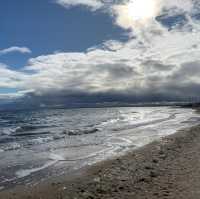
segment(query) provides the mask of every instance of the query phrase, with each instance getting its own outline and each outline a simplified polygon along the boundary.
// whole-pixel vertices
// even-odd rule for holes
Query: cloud
[[[8,47],[10,48],[0,50],[0,55],[4,55],[9,53],[13,53],[16,52],[24,54],[29,53],[27,54],[31,53],[31,51],[29,48],[25,47],[22,47],[14,46],[12,47]]]
[[[19,88],[23,87],[23,81],[25,81],[25,80],[27,76],[28,75],[22,74],[24,73],[19,72],[9,69],[9,67],[7,65],[3,64],[0,63],[0,88]]]
[[[159,60],[149,60],[151,59],[147,60],[142,63],[140,64],[142,64],[145,71],[146,72],[153,73],[162,72],[166,73],[167,71],[171,71],[174,67],[175,69],[175,65],[169,64],[170,65],[164,64]]]
[[[56,0],[56,3],[67,8],[77,6],[85,6],[92,11],[101,11],[106,12],[112,16],[116,25],[130,31],[130,36],[136,35],[140,37],[146,32],[151,31],[156,32],[161,35],[165,28],[173,29],[182,27],[188,29],[195,26],[194,18],[200,16],[198,15],[200,7],[200,3],[196,0],[185,0],[184,2],[181,0],[107,0],[79,0],[75,1],[71,0]]]
[[[0,94],[0,100],[1,104],[3,101],[7,102],[8,100],[12,101],[18,98],[20,98],[24,96],[24,94],[19,92],[20,93],[16,92],[18,93],[12,93],[4,94]]]
[[[161,10],[161,0],[130,0],[125,3],[121,4],[114,4],[111,8],[113,15],[114,15],[116,24],[121,27],[127,29],[137,29],[139,28],[148,26],[155,18],[159,13]]]
[[[77,1],[73,0],[56,0],[56,3],[67,8],[74,6],[81,6],[79,5],[85,6],[91,9],[91,10],[95,10],[100,9],[104,5],[102,1],[100,0],[75,0]]]
[[[197,60],[195,61],[183,63],[180,67],[179,70],[174,73],[170,78],[171,78],[173,82],[178,81],[183,84],[185,83],[189,83],[200,84],[200,77],[199,79],[200,73],[200,60]]]
[[[121,42],[113,40],[109,40],[98,46],[93,46],[84,52],[59,52],[52,54],[31,58],[24,69],[20,71],[13,71],[8,66],[0,65],[0,87],[18,88],[19,90],[28,91],[28,96],[37,101],[44,100],[44,101],[65,102],[69,103],[73,101],[77,103],[85,102],[120,101],[161,100],[184,99],[190,95],[199,96],[198,85],[200,88],[200,77],[199,79],[200,67],[199,55],[200,49],[200,21],[197,16],[200,11],[196,6],[195,1],[189,0],[182,1],[174,0],[159,1],[159,11],[156,11],[154,16],[148,19],[145,25],[137,25],[134,21],[128,25],[123,22],[118,21],[123,14],[118,11],[113,15],[116,24],[126,29],[131,27],[131,34],[128,42]],[[83,1],[76,1],[76,4],[66,0],[65,2],[67,6],[83,5]],[[91,3],[95,1],[84,1],[85,5],[89,6],[93,9],[98,7]],[[113,9],[117,5],[112,4]],[[118,6],[126,5],[126,3],[121,4]],[[103,4],[103,1],[96,1]]]
[[[94,94],[99,93],[127,93],[133,96],[136,95],[143,95],[146,93],[161,93],[166,92],[169,85],[174,84],[174,89],[177,83],[172,79],[173,75],[178,74],[184,79],[180,69],[184,64],[198,59],[199,47],[194,47],[195,43],[198,43],[199,39],[199,34],[195,34],[188,32],[184,32],[174,31],[170,32],[166,30],[163,35],[159,35],[155,34],[152,38],[150,33],[146,35],[146,40],[141,42],[140,40],[134,38],[125,43],[119,45],[119,43],[114,41],[108,41],[101,47],[93,48],[86,52],[82,53],[59,53],[51,55],[46,55],[31,59],[24,70],[33,72],[32,77],[27,79],[25,86],[25,89],[34,89],[38,95],[50,93],[53,91],[56,92],[72,93],[70,92]],[[108,47],[110,43],[111,48]]]

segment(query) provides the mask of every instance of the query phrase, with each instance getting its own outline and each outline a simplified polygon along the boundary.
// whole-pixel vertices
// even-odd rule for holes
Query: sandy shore
[[[197,126],[190,129],[180,131],[173,135],[156,142],[150,144],[133,152],[130,152],[125,156],[111,160],[106,161],[80,171],[75,174],[64,176],[57,179],[53,179],[31,188],[29,187],[17,187],[11,190],[4,191],[0,192],[0,199],[119,199],[152,199],[156,198],[163,199],[196,199],[200,198],[200,126]]]

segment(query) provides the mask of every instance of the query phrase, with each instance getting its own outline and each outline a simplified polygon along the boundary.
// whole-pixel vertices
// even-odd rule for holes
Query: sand
[[[88,168],[83,169],[75,174],[68,175],[49,180],[33,187],[16,187],[10,190],[0,192],[0,199],[120,199],[174,199],[196,199],[200,198],[200,126],[197,126],[190,129],[180,131],[175,134],[162,139],[137,150],[129,153],[121,157],[99,163]]]

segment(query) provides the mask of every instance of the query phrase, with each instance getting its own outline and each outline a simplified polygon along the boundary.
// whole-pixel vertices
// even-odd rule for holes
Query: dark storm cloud
[[[85,92],[74,93],[67,91],[63,91],[63,93],[53,93],[41,96],[38,96],[34,94],[30,96],[26,96],[23,101],[24,104],[28,104],[28,105],[32,104],[33,107],[38,107],[41,105],[51,106],[58,107],[87,107],[111,105],[122,105],[135,103],[142,102],[153,102],[164,101],[167,99],[172,101],[177,99],[177,96],[173,95],[170,96],[166,93],[157,92],[156,90],[148,90],[147,92],[138,94],[136,93],[131,93],[134,92],[130,90],[130,93],[126,92],[116,92],[114,91],[98,93],[83,93]]]

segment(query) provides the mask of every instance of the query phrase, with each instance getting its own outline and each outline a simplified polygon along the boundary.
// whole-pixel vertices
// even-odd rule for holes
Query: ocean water
[[[188,109],[169,107],[128,107],[126,108],[110,108],[88,109],[58,109],[30,111],[0,112],[0,190],[19,184],[27,184],[32,185],[49,177],[62,175],[68,172],[74,171],[86,165],[90,165],[102,160],[123,154],[129,150],[135,149],[160,138],[175,133],[177,130],[193,126],[200,123],[200,117],[193,109]]]

